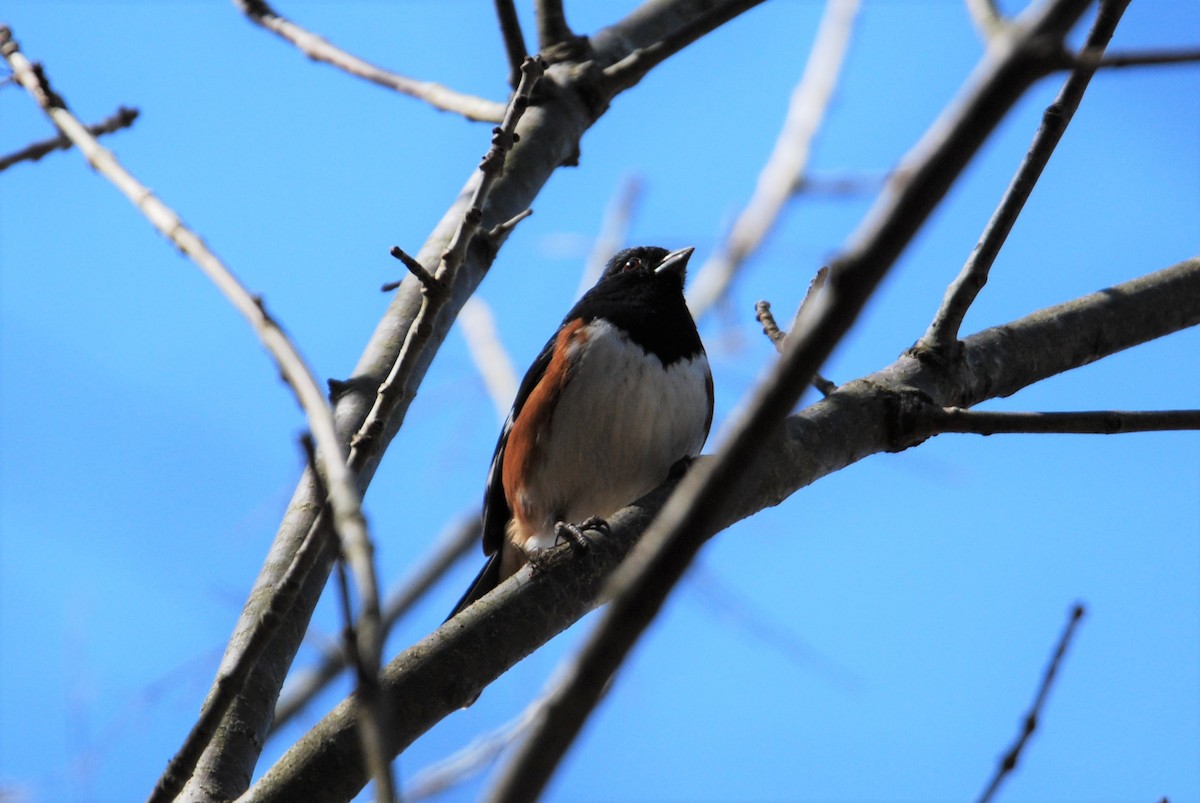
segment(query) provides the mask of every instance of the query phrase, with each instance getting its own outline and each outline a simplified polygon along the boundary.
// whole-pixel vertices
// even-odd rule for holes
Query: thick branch
[[[44,75],[23,56],[7,28],[0,27],[0,49],[20,83],[25,87],[61,132],[73,142],[94,169],[106,178],[141,211],[151,225],[189,257],[248,322],[272,358],[300,404],[319,449],[319,466],[324,476],[332,523],[345,557],[353,569],[363,608],[363,629],[359,636],[362,662],[372,677],[378,672],[380,650],[377,595],[371,545],[357,485],[346,463],[346,454],[325,397],[307,365],[281,327],[269,315],[261,298],[251,294],[200,238],[184,224],[180,217],[123,167],[67,109],[65,102],[49,85]],[[207,701],[201,717],[155,789],[157,795],[174,798],[214,735],[213,722],[222,716],[240,690],[223,668],[214,692]]]
[[[1088,3],[1077,0],[1047,3],[1027,14],[1010,48],[985,59],[964,99],[945,113],[909,154],[905,180],[893,182],[895,193],[883,195],[866,223],[852,237],[845,253],[831,264],[828,285],[792,329],[784,355],[767,380],[758,387],[713,462],[693,467],[631,556],[612,579],[613,600],[596,629],[564,673],[544,715],[503,772],[491,799],[501,802],[534,800],[541,792],[631,649],[648,627],[708,537],[718,531],[722,509],[733,502],[743,470],[795,404],[828,355],[853,324],[884,275],[990,133],[1035,78],[1046,69],[1046,52],[1054,52]]]
[[[280,16],[265,0],[234,0],[235,4],[251,21],[291,43],[312,60],[326,63],[376,84],[424,101],[437,109],[457,113],[473,121],[499,122],[505,105],[485,99],[460,93],[434,82],[416,80],[381,68],[340,49],[321,37]]]

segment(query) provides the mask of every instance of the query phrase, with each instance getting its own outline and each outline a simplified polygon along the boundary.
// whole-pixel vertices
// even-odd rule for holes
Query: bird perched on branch
[[[579,535],[578,524],[594,525],[661,484],[679,461],[696,456],[706,440],[713,413],[713,386],[706,354],[683,295],[687,263],[694,249],[690,247],[672,251],[656,247],[638,247],[621,251],[610,260],[597,284],[576,303],[525,375],[498,441],[487,479],[483,510],[483,549],[489,560],[455,608],[451,618],[518,570],[532,553],[555,545],[565,533]]]

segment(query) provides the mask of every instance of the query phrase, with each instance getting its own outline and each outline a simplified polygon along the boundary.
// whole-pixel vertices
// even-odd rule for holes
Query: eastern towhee
[[[590,522],[610,516],[662,483],[678,461],[697,455],[706,440],[713,414],[713,384],[706,354],[683,295],[686,266],[694,248],[671,251],[653,246],[622,250],[610,260],[597,284],[576,303],[525,375],[497,443],[488,475],[483,508],[483,546],[488,562],[451,613],[451,618],[518,570],[533,552],[555,545],[564,524]]]

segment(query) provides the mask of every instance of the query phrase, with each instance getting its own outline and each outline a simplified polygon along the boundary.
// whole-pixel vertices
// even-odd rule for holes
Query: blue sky
[[[557,800],[957,800],[977,794],[1013,737],[1073,602],[1089,607],[1038,731],[1004,793],[1006,800],[1200,799],[1200,443],[1195,432],[1116,436],[943,436],[902,454],[873,456],[718,536],[634,655],[550,791]],[[74,153],[58,153],[0,174],[0,789],[31,801],[143,798],[191,723],[300,470],[302,416],[247,327],[200,275]],[[4,20],[84,121],[93,122],[128,104],[143,111],[134,128],[105,140],[124,164],[194,226],[290,331],[319,377],[346,376],[388,301],[376,287],[399,276],[389,246],[417,249],[486,149],[490,130],[311,63],[222,3],[11,2]],[[481,286],[516,366],[527,365],[569,305],[608,200],[629,174],[645,182],[630,242],[695,247],[703,260],[751,192],[801,70],[822,5],[798,0],[765,4],[664,65],[621,98],[583,141],[580,167],[555,174]],[[1099,74],[965,324],[968,333],[1172,264],[1200,252],[1200,68],[1190,65]],[[955,93],[981,51],[961,2],[866,2],[838,94],[811,159],[817,175],[872,174],[891,168]],[[366,498],[385,586],[398,581],[451,519],[476,508],[499,423],[460,334],[451,334]],[[920,335],[992,210],[1061,79],[1041,82],[999,130],[900,262],[823,373],[840,383],[887,365]],[[417,77],[502,100],[505,66],[489,3],[293,2],[279,10],[361,56]],[[797,200],[723,305],[700,325],[715,369],[718,427],[775,357],[752,318],[759,297],[790,313],[816,267],[837,250],[871,203],[870,195]],[[1196,330],[1148,344],[986,405],[989,410],[1184,409],[1200,398]],[[405,778],[522,710],[589,626],[586,621],[528,659],[409,749],[397,766]],[[1135,0],[1114,39],[1114,50],[1196,45],[1200,8],[1190,0]],[[437,626],[477,566],[463,564],[392,636],[391,655]],[[0,152],[51,133],[27,96],[11,87],[0,91]],[[633,3],[568,3],[575,30],[594,31]],[[340,626],[334,605],[321,605],[311,646],[330,642]],[[453,790],[446,800],[475,800],[487,775]],[[267,748],[261,770],[299,733],[299,725]],[[345,694],[344,683],[314,706],[313,718]]]

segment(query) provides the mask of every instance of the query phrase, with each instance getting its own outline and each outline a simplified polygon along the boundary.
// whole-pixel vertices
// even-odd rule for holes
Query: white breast
[[[536,532],[528,547],[541,548],[552,546],[556,521],[580,522],[592,516],[609,516],[660,484],[678,459],[698,454],[704,443],[709,413],[709,367],[703,352],[690,360],[678,360],[667,368],[607,322],[595,321],[587,325],[589,337],[581,344],[576,367],[558,399],[549,429],[538,444],[539,458],[525,491],[537,514]]]

